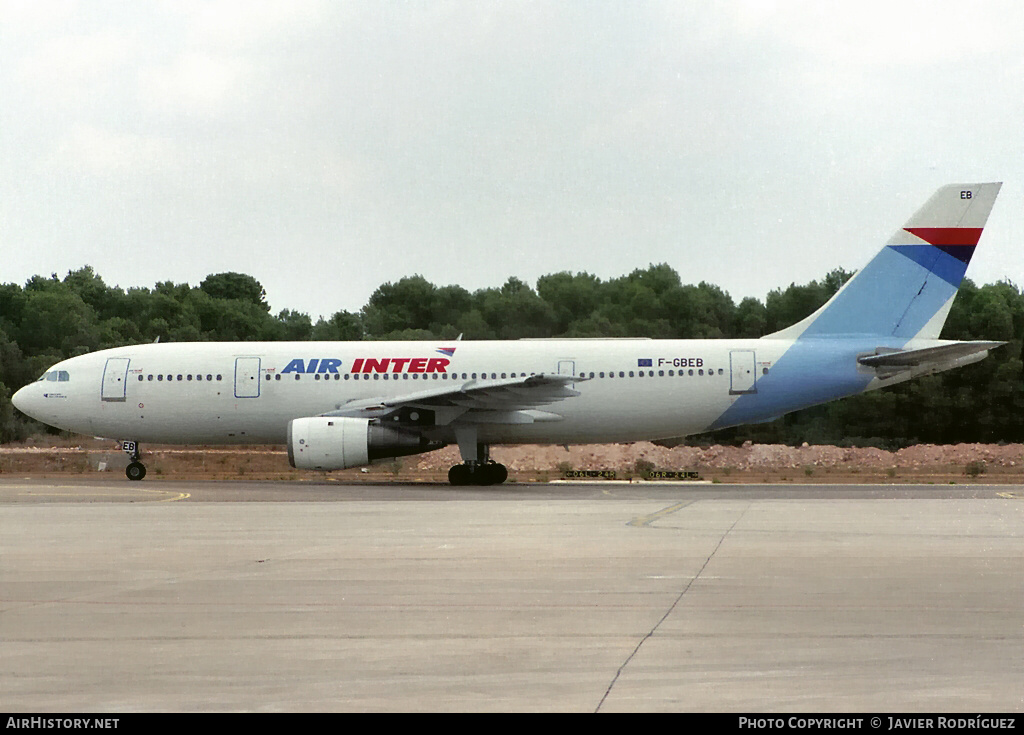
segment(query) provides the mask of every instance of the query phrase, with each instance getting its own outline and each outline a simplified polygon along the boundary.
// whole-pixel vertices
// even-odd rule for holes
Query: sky
[[[1005,279],[1024,285],[1024,3],[925,1],[797,2],[485,1],[183,0],[145,2],[0,0],[0,283],[92,266],[112,287],[151,287],[164,280],[197,285],[210,273],[245,272],[262,282],[274,313],[287,308],[317,317],[362,307],[377,286],[412,274],[474,290],[567,270],[611,278],[666,262],[688,283],[713,282],[738,300],[863,265],[941,184],[1005,182],[967,276],[981,285]]]

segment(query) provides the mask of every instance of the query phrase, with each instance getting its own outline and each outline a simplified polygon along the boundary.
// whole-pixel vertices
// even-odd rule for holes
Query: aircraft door
[[[236,398],[254,398],[260,396],[260,371],[261,359],[257,357],[237,357],[235,367],[235,375],[234,394]]]
[[[731,350],[730,355],[730,366],[731,372],[730,395],[747,394],[756,393],[756,375],[755,352],[751,350]]]
[[[575,376],[575,360],[559,360],[558,365],[558,375],[566,375]]]
[[[101,392],[101,401],[125,402],[126,397],[127,374],[130,358],[108,358],[104,369]]]

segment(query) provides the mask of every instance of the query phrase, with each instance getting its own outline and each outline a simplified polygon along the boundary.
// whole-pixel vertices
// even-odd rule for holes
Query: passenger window
[[[144,378],[141,374],[138,377],[138,381],[141,382],[145,379]]]
[[[208,381],[212,381],[212,376],[211,374],[207,374],[206,376],[206,380]],[[218,378],[219,380],[219,375]]]
[[[151,373],[150,375],[147,376],[147,380],[149,381],[153,381],[154,377]]]
[[[157,380],[162,382],[164,377],[161,373],[160,375],[157,375]]]

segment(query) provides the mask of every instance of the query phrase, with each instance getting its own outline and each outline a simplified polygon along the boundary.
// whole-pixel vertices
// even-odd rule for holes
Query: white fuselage
[[[18,407],[41,421],[72,431],[98,436],[161,443],[284,443],[289,420],[332,412],[352,401],[392,398],[446,386],[474,385],[532,374],[566,374],[580,377],[572,386],[579,394],[541,407],[546,418],[531,423],[479,422],[479,440],[488,443],[585,443],[653,439],[686,435],[706,430],[742,395],[752,396],[791,342],[768,340],[524,340],[512,342],[348,342],[148,344],[111,349],[66,360],[46,374],[64,372],[66,380],[39,380],[18,393]],[[441,423],[423,432],[434,440],[452,442],[455,435]]]

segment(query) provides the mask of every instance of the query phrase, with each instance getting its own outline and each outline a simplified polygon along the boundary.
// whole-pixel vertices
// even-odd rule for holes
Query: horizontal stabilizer
[[[883,348],[876,350],[876,354],[860,356],[857,361],[862,365],[875,368],[891,373],[917,368],[925,368],[943,366],[955,361],[962,361],[966,364],[985,358],[990,350],[1006,344],[1005,342],[991,341],[961,341],[933,347],[904,350],[890,350]],[[971,360],[964,360],[971,357],[976,357]]]

